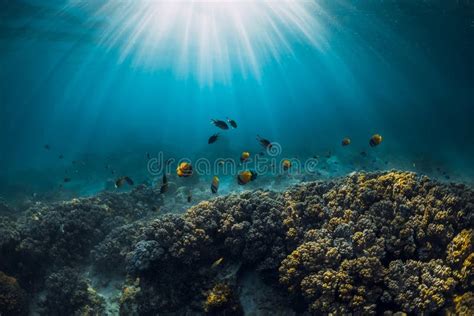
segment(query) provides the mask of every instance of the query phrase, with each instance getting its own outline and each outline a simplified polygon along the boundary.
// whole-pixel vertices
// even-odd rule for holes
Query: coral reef
[[[17,220],[0,218],[0,249],[10,262],[6,264],[0,263],[0,268],[28,284],[24,287],[34,297],[42,288],[47,295],[40,305],[48,314],[63,313],[100,312],[104,305],[83,276],[87,266],[102,274],[111,273],[122,277],[122,293],[118,299],[121,315],[180,314],[239,314],[252,309],[249,289],[285,298],[271,312],[322,314],[359,314],[442,313],[471,314],[474,271],[473,233],[474,221],[474,191],[463,185],[453,184],[445,185],[409,172],[392,171],[380,173],[356,173],[339,179],[300,184],[280,193],[259,190],[223,196],[191,206],[184,214],[157,214],[154,209],[164,202],[156,190],[140,185],[129,193],[105,193],[92,198],[73,200],[67,203],[37,204]],[[258,279],[259,287],[251,287],[249,277]],[[267,306],[264,295],[258,295],[261,306]],[[61,300],[64,310],[54,309]],[[246,284],[246,291],[240,291],[242,284]]]
[[[204,304],[204,308],[205,312],[215,314],[230,314],[234,315],[242,313],[241,308],[237,302],[234,293],[232,289],[228,284],[222,283],[218,283],[211,289],[207,295],[206,300]]]
[[[45,282],[45,297],[40,303],[40,314],[45,315],[98,315],[102,314],[104,309],[103,304],[103,300],[80,274],[76,270],[69,268],[65,268],[48,276]]]
[[[0,315],[9,316],[16,316],[27,315],[27,303],[26,294],[20,286],[15,278],[9,276],[0,271]]]

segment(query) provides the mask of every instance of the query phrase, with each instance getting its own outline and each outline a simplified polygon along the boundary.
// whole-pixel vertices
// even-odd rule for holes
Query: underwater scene
[[[0,0],[0,316],[23,315],[399,315],[474,315],[474,1],[470,0],[80,0]]]

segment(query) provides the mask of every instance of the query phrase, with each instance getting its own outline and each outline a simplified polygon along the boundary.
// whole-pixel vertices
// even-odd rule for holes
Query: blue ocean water
[[[103,3],[72,1],[1,0],[0,21],[0,194],[5,198],[34,194],[66,191],[76,196],[101,191],[118,176],[129,175],[138,183],[159,181],[147,169],[148,158],[163,152],[165,157],[214,160],[229,157],[237,159],[244,150],[255,154],[263,150],[255,138],[259,135],[281,145],[281,158],[317,159],[322,170],[312,178],[336,176],[359,170],[399,169],[416,171],[447,181],[473,182],[474,90],[474,5],[472,1],[267,1],[110,1]],[[222,132],[210,123],[210,119],[224,119],[228,117],[238,122],[238,128]],[[369,146],[369,138],[376,133],[383,135],[383,143],[374,149]],[[221,179],[232,192],[235,175],[229,175]],[[222,137],[210,146],[207,138],[218,131]],[[351,146],[341,147],[343,137],[351,138]]]

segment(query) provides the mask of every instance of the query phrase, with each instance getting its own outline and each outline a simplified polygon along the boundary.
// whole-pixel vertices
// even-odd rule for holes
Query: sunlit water
[[[356,170],[374,171],[394,168],[421,172],[444,181],[473,182],[473,69],[474,7],[471,1],[233,1],[102,1],[0,1],[0,164],[0,195],[6,198],[43,195],[52,198],[90,194],[112,187],[117,176],[130,175],[138,183],[159,184],[162,174],[151,174],[147,167],[149,159],[163,152],[165,157],[197,159],[239,158],[243,150],[255,155],[263,150],[256,140],[257,134],[278,143],[282,149],[277,158],[318,159],[318,171],[307,177],[305,171],[264,175],[245,188],[281,188],[300,181],[343,175]],[[239,128],[220,131],[209,123],[211,118],[236,119]],[[233,174],[221,174],[221,194],[239,190]],[[376,133],[383,135],[384,142],[376,148],[369,147],[369,138]],[[217,171],[199,177],[205,189]],[[208,146],[207,139],[216,132],[222,132],[219,141]],[[351,137],[351,146],[341,147],[343,137]]]

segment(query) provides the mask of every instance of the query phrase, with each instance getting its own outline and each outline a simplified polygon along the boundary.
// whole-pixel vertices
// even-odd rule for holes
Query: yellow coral
[[[227,284],[219,283],[214,286],[207,296],[204,306],[205,311],[208,312],[217,310],[223,307],[228,303],[231,298],[232,293],[231,289]]]
[[[473,231],[472,229],[468,230],[464,230],[455,237],[448,246],[447,251],[447,259],[448,263],[456,265],[462,262],[472,251]]]
[[[458,295],[454,297],[455,313],[455,315],[460,316],[469,316],[474,314],[474,293],[472,292],[467,292],[462,295]]]

